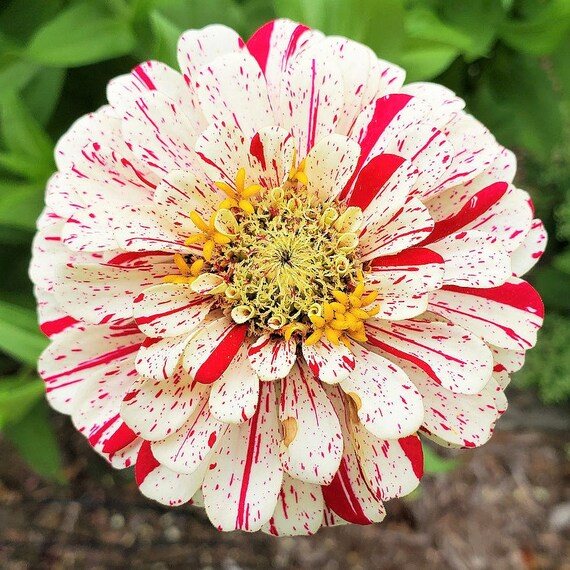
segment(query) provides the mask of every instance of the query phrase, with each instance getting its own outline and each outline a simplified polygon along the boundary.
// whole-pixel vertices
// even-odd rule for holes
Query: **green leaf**
[[[14,183],[0,182],[0,224],[34,231],[36,226],[36,222],[43,208],[44,186],[43,184]],[[0,155],[0,165],[2,162],[2,155]]]
[[[7,5],[0,10],[0,30],[15,40],[21,42],[26,41],[39,26],[53,18],[60,11],[63,4],[63,0],[50,0],[46,1],[30,0],[13,0],[4,2]]]
[[[502,144],[508,147],[523,147],[539,159],[547,159],[555,146],[560,142],[562,131],[562,119],[559,100],[548,75],[540,62],[533,58],[502,49],[486,68],[481,78],[478,91],[470,101],[471,107],[477,117],[481,119]]]
[[[31,114],[15,93],[0,102],[0,120],[1,132],[4,145],[10,152],[3,155],[0,161],[1,165],[31,180],[44,182],[54,169],[54,164],[52,156],[53,144],[49,137],[41,126]]]
[[[427,40],[410,39],[406,41],[403,52],[396,61],[400,65],[406,70],[407,74],[406,78],[407,82],[431,79],[435,77],[447,69],[460,54],[458,49]]]
[[[30,60],[46,65],[58,67],[74,67],[98,62],[128,54],[135,47],[135,40],[129,22],[112,17],[98,2],[83,2],[71,6],[39,29],[32,39],[25,53]]]
[[[56,106],[59,101],[66,75],[66,70],[55,68],[41,68],[31,81],[26,84],[21,92],[24,101],[31,114],[39,124],[44,125],[48,122],[51,117]]]
[[[341,35],[369,45],[381,58],[394,59],[400,54],[404,38],[404,9],[402,0],[386,0],[382,2],[375,0],[274,0],[273,2],[277,16],[293,19],[320,30],[329,35]]]
[[[12,58],[0,64],[0,104],[6,97],[18,92],[29,83],[32,78],[36,75],[39,69],[38,65],[34,63]]]
[[[473,48],[473,41],[470,35],[460,30],[454,28],[443,21],[432,11],[425,9],[417,9],[409,12],[406,16],[406,22],[405,27],[407,34],[410,38],[425,40],[455,48],[459,51],[464,52],[471,52]]]
[[[32,377],[25,375],[14,377],[5,377],[0,379],[0,430],[9,423],[15,422],[21,419],[35,403],[43,398],[45,391],[45,387],[44,382],[37,377]]]
[[[4,434],[7,438],[18,450],[27,463],[39,474],[49,479],[64,483],[66,479],[62,466],[59,448],[50,421],[48,408],[45,402],[39,402],[22,418],[17,422],[9,424],[4,427]]]
[[[500,37],[506,44],[519,51],[534,55],[542,55],[552,53],[567,36],[570,29],[570,2],[566,0],[551,0],[540,12],[530,19],[525,21],[519,21],[513,20],[505,22],[500,31]]]
[[[0,300],[0,350],[6,353],[21,362],[29,365],[35,368],[40,354],[46,348],[48,341],[38,329],[37,320],[35,311],[4,302]]]
[[[424,471],[428,474],[435,474],[446,473],[454,469],[459,465],[459,460],[444,458],[440,456],[430,447],[424,443],[423,445],[424,459]]]
[[[441,2],[440,14],[443,21],[448,25],[470,38],[470,45],[465,54],[468,60],[487,55],[497,39],[499,29],[505,20],[508,8],[496,0],[456,0],[452,2]]]
[[[159,11],[155,10],[150,13],[150,21],[151,27],[155,40],[155,44],[153,50],[153,59],[163,62],[175,68],[178,68],[177,57],[177,45],[178,39],[183,30],[161,14]]]

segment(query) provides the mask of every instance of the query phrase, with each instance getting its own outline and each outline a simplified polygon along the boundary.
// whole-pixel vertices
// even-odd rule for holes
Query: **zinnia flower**
[[[544,313],[538,293],[520,277],[540,258],[547,237],[527,194],[512,184],[516,166],[513,154],[499,145],[484,126],[463,110],[464,102],[444,87],[428,83],[404,84],[404,71],[354,41],[325,35],[285,19],[265,25],[245,44],[233,30],[217,25],[183,33],[177,50],[181,73],[152,60],[108,84],[108,105],[78,120],[56,145],[57,173],[50,179],[30,270],[36,287],[42,330],[52,339],[39,364],[51,406],[68,415],[97,451],[118,468],[133,466],[142,493],[167,505],[203,504],[212,523],[221,530],[262,530],[275,534],[310,534],[327,524],[376,522],[384,518],[384,501],[412,492],[422,475],[422,448],[418,433],[447,447],[473,447],[486,443],[507,404],[503,391],[534,341]]]

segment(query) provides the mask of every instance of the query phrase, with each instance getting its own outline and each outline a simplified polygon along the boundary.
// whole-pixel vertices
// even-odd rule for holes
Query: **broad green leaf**
[[[561,253],[556,256],[553,261],[553,266],[557,269],[561,271],[570,275],[570,249],[569,249]]]
[[[570,2],[566,0],[550,0],[539,13],[527,20],[522,21],[512,20],[506,21],[501,28],[500,37],[506,44],[519,51],[534,55],[542,55],[552,53],[567,36],[570,31]],[[535,2],[535,6],[543,5]]]
[[[570,52],[570,34],[568,34],[561,44],[556,52],[552,54],[551,58],[552,70],[559,88],[562,90],[562,98],[566,103],[570,102],[570,66],[568,61]]]
[[[155,0],[149,3],[165,18],[183,30],[193,28],[199,28],[214,23],[218,23],[227,25],[243,33],[243,28],[248,26],[243,20],[243,14],[240,5],[233,0],[219,0],[208,2],[201,0]]]
[[[10,97],[25,87],[38,72],[39,66],[35,63],[24,61],[15,58],[11,58],[0,65],[0,105],[5,98]]]
[[[39,333],[38,328],[38,321],[36,311],[33,309],[26,308],[12,304],[0,299],[0,321],[4,321],[16,323],[22,330],[33,333]]]
[[[37,377],[25,375],[14,377],[8,377],[0,378],[0,430],[9,423],[15,422],[21,419],[29,410],[33,405],[44,397],[45,389],[44,382]]]
[[[509,147],[522,147],[541,159],[546,159],[554,147],[559,143],[562,131],[562,118],[560,108],[560,101],[546,72],[538,60],[502,49],[486,68],[480,82],[479,89],[470,103],[475,115],[484,122],[502,144]]]
[[[21,93],[28,109],[37,122],[44,125],[49,121],[60,98],[61,93],[66,74],[65,69],[53,68],[42,68],[24,87]]]
[[[432,79],[447,69],[460,54],[460,51],[456,48],[427,40],[409,39],[405,43],[403,52],[396,61],[401,66],[407,71],[406,82]]]
[[[443,21],[471,39],[470,47],[465,54],[468,60],[487,55],[497,39],[499,28],[505,20],[508,8],[496,0],[456,0],[452,2],[442,2],[440,8],[440,15]]]
[[[85,65],[117,57],[128,53],[135,47],[135,40],[129,22],[115,18],[104,9],[103,5],[97,2],[83,2],[71,6],[39,29],[32,39],[26,51],[26,55],[30,60],[43,64],[56,67],[71,67]]]
[[[405,27],[407,35],[411,38],[430,41],[436,43],[455,48],[459,51],[470,53],[473,49],[473,41],[471,36],[464,32],[454,28],[443,21],[432,11],[424,9],[417,9],[409,12],[406,16],[406,20]]]
[[[14,445],[29,465],[39,474],[49,479],[64,483],[66,478],[63,470],[59,448],[50,421],[49,411],[46,402],[39,402],[23,417],[17,422],[5,426],[3,431],[8,440]]]
[[[4,225],[14,227],[30,230],[34,230],[36,226],[36,221],[43,208],[44,184],[37,184],[0,182],[0,225]],[[0,154],[0,163],[2,158]]]
[[[369,45],[381,58],[394,59],[400,54],[404,38],[404,13],[403,0],[387,0],[380,2],[373,0],[274,0],[273,2],[277,16],[293,19],[324,32],[329,35],[342,35]]]
[[[36,29],[57,15],[64,3],[63,0],[5,0],[5,5],[0,12],[0,30],[14,40],[21,42],[26,41],[33,33]]]
[[[161,14],[159,11],[155,10],[150,13],[150,24],[155,39],[155,43],[153,49],[153,59],[163,62],[176,69],[178,67],[177,58],[177,45],[178,39],[183,30]]]
[[[46,348],[48,341],[38,329],[37,322],[34,311],[13,305],[4,302],[0,302],[0,350],[17,360],[25,364],[35,367],[40,354]]]
[[[10,151],[0,162],[3,166],[32,180],[45,181],[54,168],[52,155],[53,145],[49,137],[37,121],[17,96],[13,94],[0,103],[0,115],[2,139],[5,147]]]

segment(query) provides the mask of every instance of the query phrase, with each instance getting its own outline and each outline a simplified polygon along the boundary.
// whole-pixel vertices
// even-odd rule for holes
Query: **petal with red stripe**
[[[259,379],[250,365],[248,358],[248,346],[244,344],[240,349],[222,376],[212,384],[209,399],[211,413],[223,423],[240,423],[246,421],[253,416],[256,411],[259,397],[260,384]]]
[[[201,68],[191,85],[197,96],[208,123],[217,122],[226,122],[234,125],[250,137],[261,128],[273,125],[275,121],[268,96],[267,87],[262,71],[257,62],[247,51],[243,51],[222,55]]]
[[[366,332],[369,345],[375,350],[380,350],[383,356],[400,358],[411,362],[425,371],[435,382],[452,391],[467,394],[479,392],[489,380],[492,374],[493,361],[491,351],[482,340],[461,326],[446,322],[431,321],[426,319],[414,319],[396,322],[384,322],[371,319],[366,323]]]
[[[144,337],[135,326],[90,325],[76,324],[57,336],[40,357],[38,365],[39,374],[45,381],[48,401],[52,407],[65,414],[70,414],[85,394],[85,386],[90,385],[89,380],[92,376],[105,377],[106,373],[125,363],[132,366],[137,351]],[[131,378],[126,384],[133,383]]]
[[[282,115],[280,96],[286,70],[299,52],[320,40],[323,34],[312,30],[301,24],[284,19],[280,19],[269,22],[257,30],[247,42],[247,48],[257,61],[264,74],[267,84],[270,101],[276,116]]]
[[[318,196],[321,201],[333,200],[344,186],[353,173],[360,153],[360,148],[357,143],[344,136],[337,134],[331,134],[319,140],[306,157],[304,171],[308,179],[308,190]]]
[[[210,413],[208,400],[204,398],[200,404],[177,432],[162,440],[152,442],[153,453],[160,462],[169,468],[180,473],[194,473],[206,459],[210,457],[213,449],[220,443],[229,426],[221,422]]]
[[[315,344],[310,346],[303,344],[302,349],[303,357],[314,375],[324,382],[331,384],[337,383],[345,379],[354,370],[355,364],[355,358],[352,352],[344,344],[334,345],[327,340],[322,339]]]
[[[248,421],[237,425],[230,425],[222,442],[211,458],[202,488],[206,511],[213,524],[220,530],[231,530],[238,529],[253,532],[258,530],[269,521],[275,510],[283,479],[283,470],[279,460],[278,447],[281,438],[277,414],[275,383],[263,383],[261,387],[260,400],[257,413]]]
[[[388,439],[400,438],[416,432],[422,423],[423,413],[422,399],[418,391],[403,370],[388,360],[356,344],[352,349],[356,359],[356,367],[349,377],[340,383],[340,387],[354,402],[358,417],[366,429],[379,438]]]
[[[222,376],[243,344],[247,331],[247,325],[237,325],[230,319],[225,316],[207,323],[191,340],[183,353],[183,368],[199,383],[210,384]]]
[[[134,300],[134,317],[141,332],[151,337],[173,337],[191,332],[199,326],[209,312],[213,303],[213,299],[192,293],[188,285],[184,284],[165,283],[143,290]]]
[[[342,454],[343,444],[339,421],[329,400],[320,383],[303,363],[298,363],[282,382],[279,416],[285,431],[283,444],[281,450],[281,460],[285,470],[292,476],[309,483],[329,484],[338,468]]]
[[[296,142],[299,157],[305,157],[317,142],[324,137],[334,132],[338,122],[343,103],[342,80],[339,68],[329,61],[326,52],[317,49],[307,48],[292,61],[291,65],[287,67],[281,91],[279,108],[283,127],[291,132]]]
[[[526,350],[535,345],[538,330],[542,325],[544,314],[544,307],[539,295],[529,284],[514,277],[499,287],[488,289],[478,289],[447,286],[431,294],[429,309],[435,313],[444,317],[477,335],[486,341],[498,347],[514,350]]]
[[[323,521],[323,515],[324,503],[321,486],[298,480],[284,473],[282,485],[275,510],[271,518],[261,529],[265,532],[277,536],[312,535],[318,531]]]
[[[530,271],[542,256],[545,250],[547,243],[547,234],[543,224],[539,219],[534,219],[529,232],[519,247],[513,251],[511,258],[512,268],[514,274],[519,277]]]
[[[138,378],[124,395],[121,407],[121,417],[137,434],[150,441],[161,440],[178,431],[192,413],[208,396],[208,389],[203,385],[190,381],[185,372],[179,368],[171,378],[159,381],[143,378]]]
[[[249,361],[251,366],[256,373],[260,380],[265,381],[278,380],[286,377],[289,373],[296,360],[296,349],[297,345],[294,339],[287,341],[281,338],[267,335],[262,335],[249,347],[248,351]]]
[[[167,506],[178,506],[189,502],[200,488],[208,465],[204,464],[192,474],[182,474],[171,470],[158,462],[154,456],[149,442],[144,442],[139,452],[135,468],[136,481],[143,495]]]

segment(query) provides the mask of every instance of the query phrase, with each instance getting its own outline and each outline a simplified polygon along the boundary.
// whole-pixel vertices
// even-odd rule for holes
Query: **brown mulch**
[[[132,568],[158,570],[184,568],[202,570],[278,569],[369,570],[570,570],[570,460],[566,434],[562,431],[499,432],[484,448],[458,452],[462,465],[451,473],[426,477],[414,498],[389,502],[387,519],[383,523],[366,527],[340,527],[321,530],[314,538],[276,538],[258,533],[220,533],[212,528],[201,510],[188,507],[170,510],[141,497],[127,474],[114,472],[93,454],[81,437],[74,433],[66,420],[59,418],[58,432],[65,443],[67,470],[71,480],[65,488],[42,480],[26,467],[7,443],[0,440],[0,564],[2,570]]]

